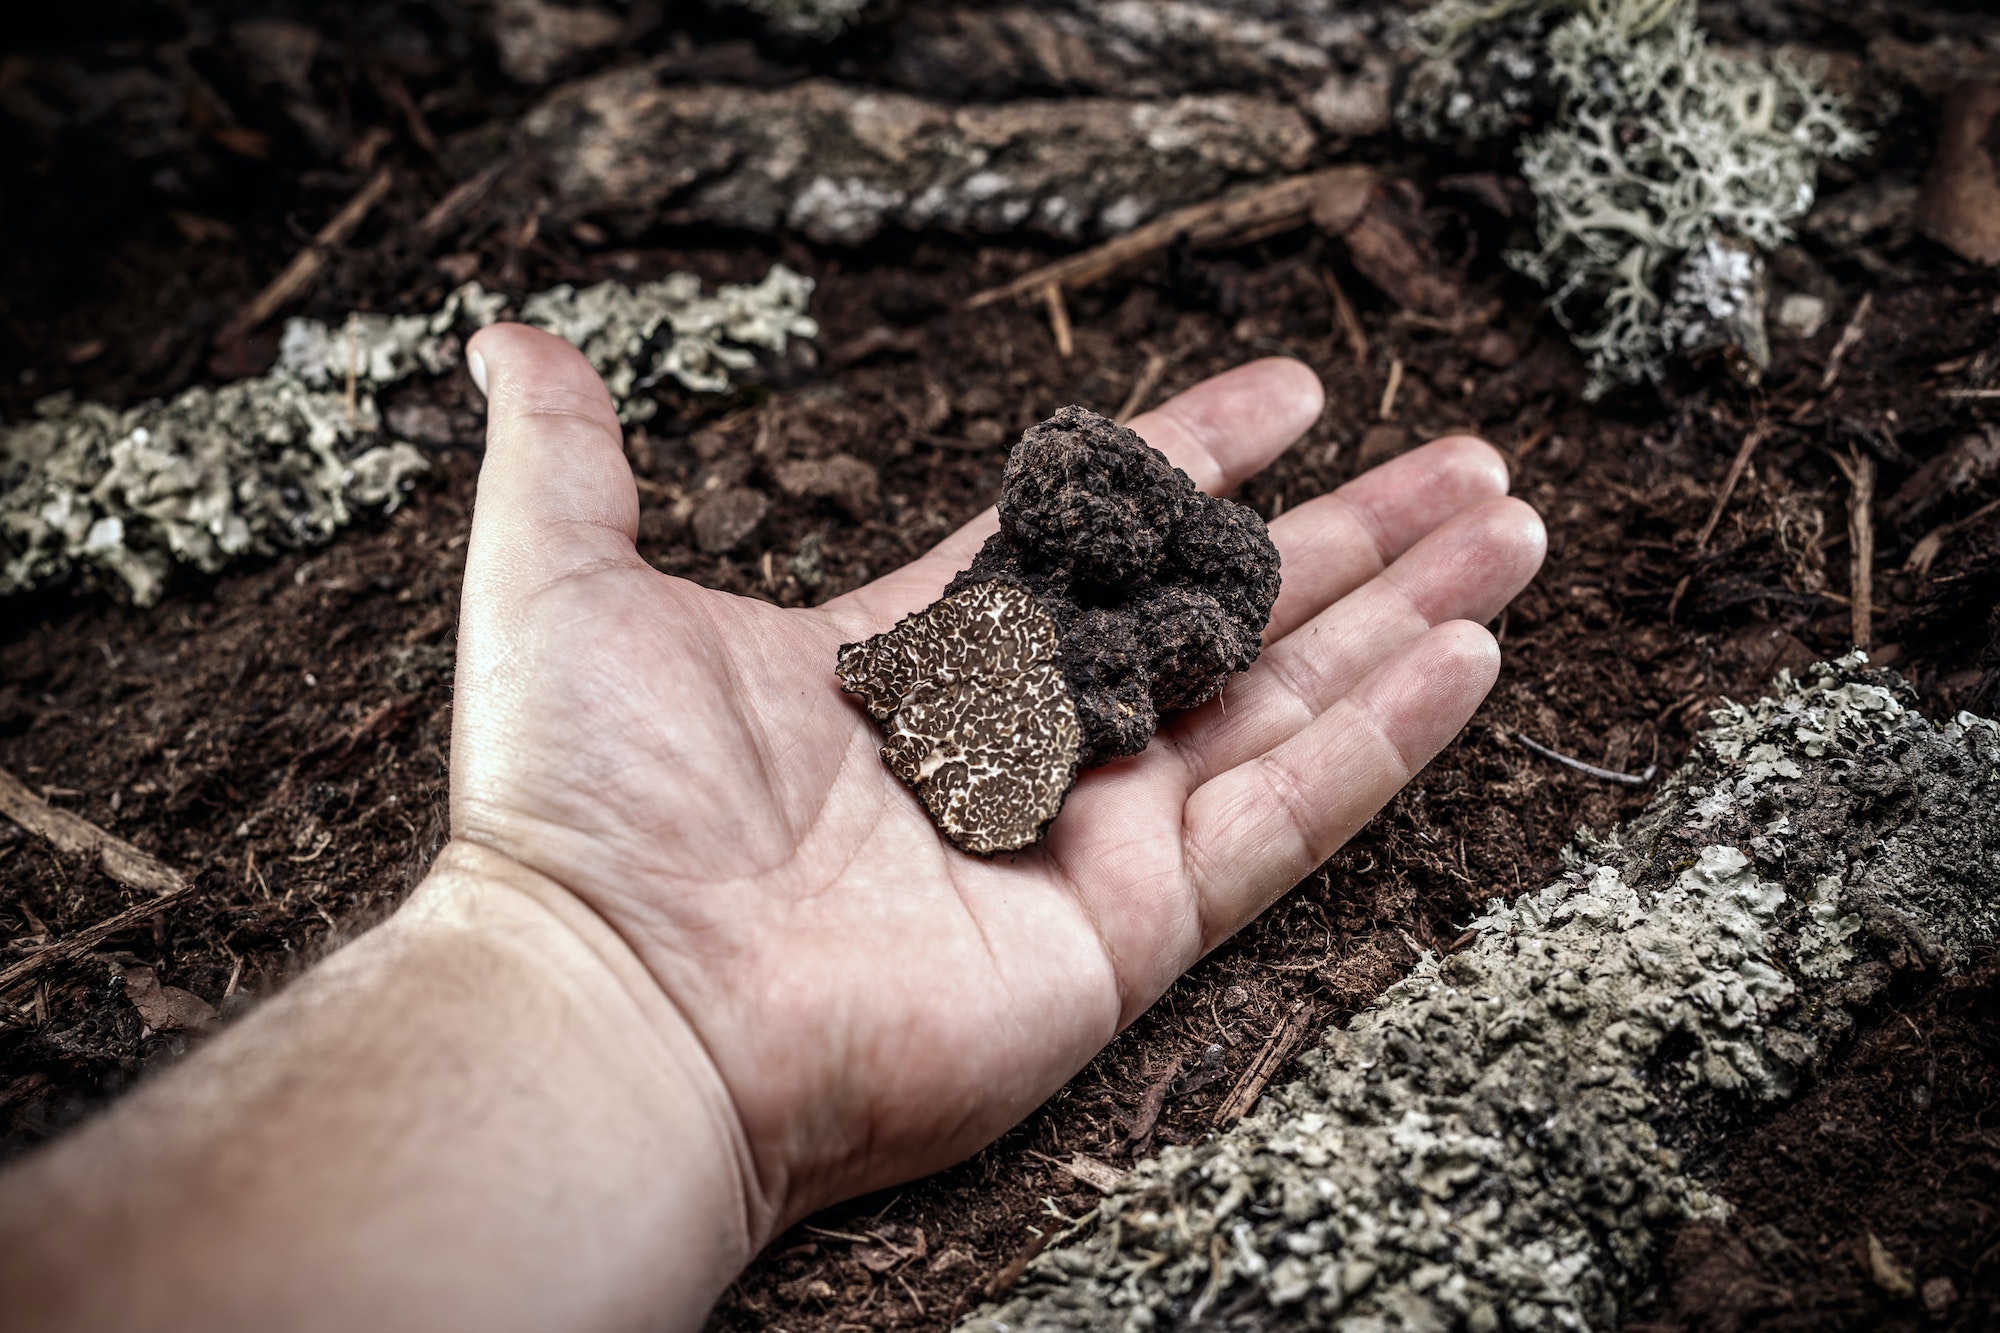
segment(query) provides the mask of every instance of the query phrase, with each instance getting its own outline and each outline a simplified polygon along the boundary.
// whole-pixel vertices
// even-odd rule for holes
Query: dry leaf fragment
[[[160,984],[152,967],[123,967],[120,972],[125,984],[125,995],[148,1027],[161,1032],[189,1031],[200,1028],[217,1017],[217,1011],[193,992]]]

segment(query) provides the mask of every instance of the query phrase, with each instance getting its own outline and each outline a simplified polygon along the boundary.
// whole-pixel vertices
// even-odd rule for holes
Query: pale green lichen
[[[1550,305],[1590,361],[1592,398],[1615,385],[1662,378],[1668,356],[1731,349],[1739,368],[1757,368],[1764,359],[1761,252],[1781,246],[1813,201],[1820,162],[1859,151],[1864,139],[1846,123],[1843,100],[1820,85],[1816,71],[1783,54],[1767,62],[1715,50],[1697,23],[1692,0],[1506,0],[1483,6],[1446,0],[1418,21],[1435,51],[1473,60],[1466,44],[1516,51],[1516,100],[1526,105],[1524,88],[1546,79],[1558,102],[1553,118],[1521,146],[1522,173],[1537,197],[1537,248],[1510,253],[1510,263],[1551,290]],[[1451,98],[1451,55],[1435,54],[1446,91],[1430,93],[1424,114],[1445,122],[1437,131],[1492,138],[1510,128],[1493,110],[1508,103],[1508,87]],[[1539,23],[1556,24],[1541,41]]]
[[[1673,1224],[1726,1211],[1700,1177],[1717,1135],[1793,1089],[1837,1052],[1858,1008],[1883,990],[1895,959],[1916,952],[1942,968],[2000,936],[2000,732],[1979,718],[1932,726],[1857,655],[1779,684],[1769,699],[1719,710],[1715,727],[1645,813],[1612,838],[1581,838],[1560,880],[1479,917],[1468,946],[1443,959],[1426,954],[1409,977],[1305,1058],[1302,1079],[1269,1095],[1251,1117],[1207,1142],[1141,1164],[1100,1207],[1035,1261],[1016,1295],[973,1316],[964,1327],[982,1333],[1181,1327],[1386,1331],[1610,1328],[1651,1272],[1660,1235]]]
[[[277,364],[265,375],[124,409],[57,396],[40,403],[36,420],[0,429],[0,596],[55,583],[79,571],[112,575],[141,606],[157,600],[176,561],[213,574],[234,558],[323,543],[360,509],[389,511],[431,464],[413,445],[384,436],[376,392],[409,376],[444,374],[462,358],[461,333],[495,321],[509,302],[473,283],[454,291],[437,311],[422,316],[358,313],[336,324],[294,318],[284,327]],[[575,342],[608,383],[622,418],[643,420],[657,405],[642,392],[669,377],[694,392],[717,392],[757,362],[756,350],[783,353],[792,337],[814,337],[817,326],[804,313],[813,283],[780,264],[758,284],[725,286],[709,297],[688,273],[629,288],[607,283],[578,292],[563,286],[522,301],[521,318]]]
[[[643,420],[652,416],[657,404],[636,394],[669,377],[697,393],[727,390],[733,375],[757,364],[754,348],[783,354],[791,338],[813,338],[818,324],[805,314],[814,282],[778,263],[759,283],[724,285],[711,297],[702,296],[700,279],[686,272],[630,287],[608,281],[580,290],[564,284],[525,299],[519,317],[577,345],[603,377],[625,420]]]

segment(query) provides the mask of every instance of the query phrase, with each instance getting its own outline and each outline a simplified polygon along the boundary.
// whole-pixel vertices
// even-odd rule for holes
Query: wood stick
[[[1394,358],[1392,362],[1379,407],[1379,420],[1388,421],[1392,419],[1405,371],[1405,365],[1401,358]]]
[[[1838,378],[1844,359],[1861,340],[1872,308],[1873,294],[1871,290],[1863,295],[1848,323],[1833,348],[1819,386],[1821,393],[1829,390]]]
[[[1043,286],[1041,294],[1046,307],[1059,356],[1066,359],[1073,354],[1074,348],[1072,327],[1060,283],[1050,282]]]
[[[1119,425],[1125,425],[1142,410],[1147,399],[1159,385],[1168,364],[1167,356],[1155,351],[1149,352],[1146,363],[1127,398],[1118,411],[1114,419]]]
[[[1257,1056],[1215,1114],[1214,1123],[1218,1126],[1248,1114],[1268,1084],[1307,1034],[1317,1016],[1309,999],[1296,1001],[1284,1021],[1274,1030]]]
[[[236,341],[307,290],[325,263],[328,251],[344,242],[388,191],[395,177],[392,168],[384,166],[316,233],[312,241],[215,336],[218,343],[225,344]]]
[[[1855,647],[1866,650],[1872,646],[1872,591],[1874,540],[1872,514],[1877,468],[1874,458],[1851,446],[1848,458],[1833,457],[1853,489],[1849,506],[1851,635]]]
[[[1374,169],[1363,166],[1343,166],[1287,178],[1245,192],[1183,208],[1096,246],[1041,267],[1000,286],[979,292],[965,302],[967,309],[976,309],[1003,299],[1036,293],[1053,284],[1074,291],[1141,264],[1182,240],[1199,249],[1263,237],[1306,223],[1318,196],[1331,189],[1348,190],[1375,179]]]
[[[0,812],[67,854],[95,854],[105,872],[128,888],[164,896],[178,893],[186,887],[182,876],[142,850],[73,813],[52,806],[4,769],[0,769]]]
[[[133,906],[83,929],[60,941],[46,945],[0,972],[0,993],[7,992],[46,967],[56,963],[73,961],[82,957],[108,938],[146,922],[189,895],[194,887],[184,882],[179,888]]]
[[[435,241],[483,196],[505,171],[510,161],[504,157],[493,162],[471,177],[455,186],[427,211],[417,226],[418,235],[427,241]]]
[[[1697,554],[1705,549],[1756,449],[1769,432],[1768,422],[1759,421],[1745,436],[1730,466],[1709,516],[1698,536],[1695,546]]]
[[[1369,345],[1365,330],[1360,321],[1357,312],[1343,286],[1330,268],[1322,267],[1320,273],[1334,304],[1337,318],[1342,327],[1357,368],[1365,368],[1369,355]]]

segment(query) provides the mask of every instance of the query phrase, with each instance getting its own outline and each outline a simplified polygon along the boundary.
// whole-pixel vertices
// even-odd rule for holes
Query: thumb
[[[559,337],[518,324],[498,324],[480,331],[467,345],[467,368],[488,399],[487,447],[479,475],[466,572],[467,604],[518,595],[588,569],[635,561],[638,503],[634,479],[624,455],[622,429],[602,381],[577,349]]]

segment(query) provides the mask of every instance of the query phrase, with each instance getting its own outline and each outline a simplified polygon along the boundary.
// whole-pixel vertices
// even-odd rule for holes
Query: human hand
[[[1464,726],[1496,676],[1498,648],[1482,627],[1536,572],[1545,546],[1540,520],[1506,493],[1507,468],[1490,446],[1462,437],[1429,444],[1285,514],[1272,525],[1284,581],[1258,662],[1214,703],[1170,721],[1144,754],[1084,774],[1043,844],[990,862],[955,852],[877,755],[881,733],[833,678],[835,651],[930,603],[995,525],[991,510],[912,565],[815,609],[785,610],[662,575],[635,553],[638,502],[614,412],[597,377],[568,343],[508,324],[475,337],[491,411],[463,593],[451,780],[452,858],[599,918],[631,952],[681,1045],[701,1052],[699,1079],[740,1166],[746,1229],[755,1244],[816,1207],[948,1164],[988,1142],[1054,1091],[1187,968],[1326,858]],[[1206,382],[1132,424],[1207,491],[1226,491],[1266,464],[1318,417],[1321,389],[1301,364],[1266,359]]]

